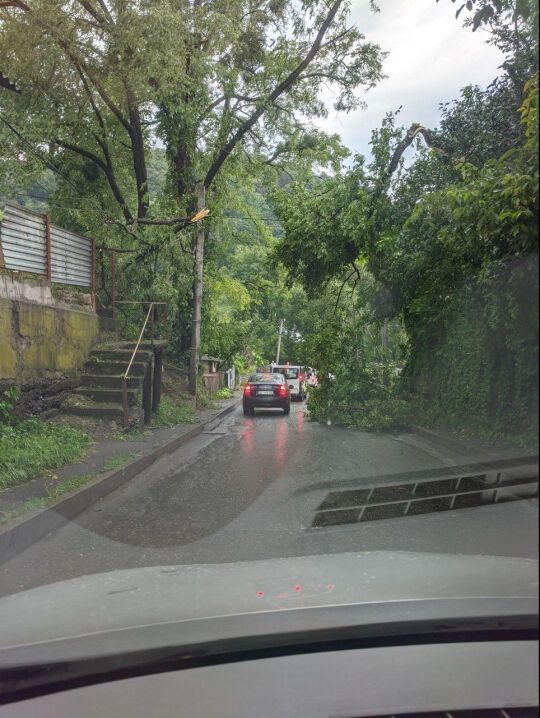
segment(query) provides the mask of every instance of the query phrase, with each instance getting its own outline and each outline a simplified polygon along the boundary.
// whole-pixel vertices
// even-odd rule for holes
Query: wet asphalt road
[[[72,522],[0,567],[0,595],[83,575],[138,566],[229,562],[345,551],[390,549],[411,551],[536,556],[536,504],[529,501],[352,525],[312,528],[314,511],[331,490],[359,488],[410,479],[417,474],[455,472],[454,467],[472,461],[424,442],[415,435],[372,434],[309,423],[303,404],[294,404],[288,418],[278,411],[257,412],[255,417],[243,417],[240,407],[175,453],[167,456]]]

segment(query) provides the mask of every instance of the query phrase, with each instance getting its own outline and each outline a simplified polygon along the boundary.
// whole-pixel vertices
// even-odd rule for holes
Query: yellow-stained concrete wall
[[[13,380],[20,383],[47,376],[57,372],[64,374],[74,373],[81,369],[91,349],[98,339],[99,331],[98,317],[94,312],[58,306],[49,306],[32,302],[0,299],[0,380],[4,379]]]

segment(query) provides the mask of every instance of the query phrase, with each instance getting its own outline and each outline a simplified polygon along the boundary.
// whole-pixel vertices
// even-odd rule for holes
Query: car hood
[[[0,650],[145,627],[167,626],[231,616],[297,615],[299,610],[329,607],[354,607],[368,611],[363,620],[380,620],[384,607],[399,617],[416,606],[413,613],[423,615],[418,604],[465,606],[468,602],[476,608],[488,605],[487,599],[501,599],[512,613],[534,611],[538,593],[538,564],[536,560],[504,557],[392,552],[383,551],[312,556],[238,563],[150,567],[116,571],[82,577],[48,585],[0,598]]]

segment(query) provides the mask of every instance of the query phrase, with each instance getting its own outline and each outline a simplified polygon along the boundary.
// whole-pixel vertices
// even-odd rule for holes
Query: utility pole
[[[189,378],[189,390],[192,395],[196,397],[198,371],[200,355],[201,311],[203,283],[204,252],[205,232],[203,225],[198,224],[194,241],[195,269],[193,284],[193,308],[190,363]],[[197,187],[197,210],[199,212],[205,208],[205,187],[201,182]]]
[[[281,341],[283,329],[283,325],[284,321],[283,319],[280,319],[279,329],[278,340],[276,358],[276,365],[279,365],[281,346]]]

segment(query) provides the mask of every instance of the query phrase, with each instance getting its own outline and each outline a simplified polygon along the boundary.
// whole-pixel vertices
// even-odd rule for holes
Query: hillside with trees
[[[190,372],[192,390],[199,354],[218,355],[244,372],[273,359],[279,320],[284,318],[283,359],[317,367],[321,383],[308,402],[312,419],[371,429],[391,429],[415,422],[520,439],[536,432],[537,395],[529,390],[537,379],[538,203],[538,14],[534,1],[473,1],[456,10],[471,32],[481,28],[506,57],[499,76],[488,87],[466,86],[455,100],[442,106],[439,127],[401,126],[399,108],[389,111],[381,126],[372,130],[371,159],[352,155],[337,135],[324,134],[314,122],[327,113],[321,92],[330,85],[336,110],[346,112],[364,103],[364,91],[382,80],[384,51],[350,23],[350,7],[342,0],[180,3],[25,2],[14,0],[0,6],[0,66],[28,92],[0,94],[0,194],[32,207],[51,210],[54,222],[97,238],[99,302],[110,304],[108,248],[118,249],[118,296],[168,302],[170,310],[170,361]],[[126,310],[121,329],[129,338],[136,333],[140,316]],[[202,222],[191,222],[204,206],[210,212]]]

